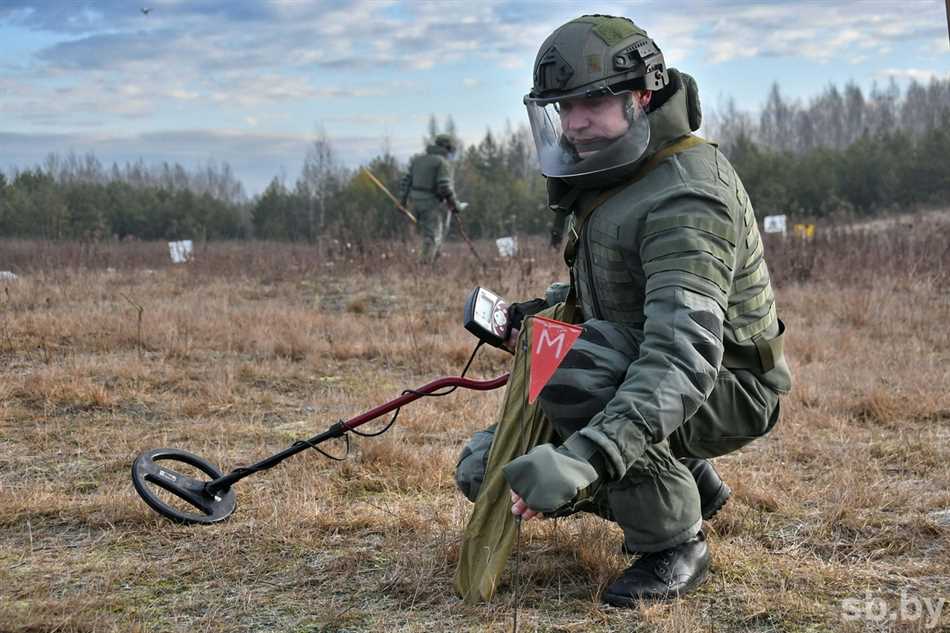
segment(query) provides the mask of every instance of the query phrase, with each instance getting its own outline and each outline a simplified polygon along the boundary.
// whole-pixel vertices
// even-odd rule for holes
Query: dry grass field
[[[403,244],[336,245],[325,260],[305,245],[229,244],[198,246],[196,262],[172,267],[162,244],[95,245],[0,242],[0,268],[17,271],[18,281],[0,281],[0,628],[1,632],[508,631],[512,625],[510,574],[491,605],[466,606],[452,593],[451,580],[470,506],[453,487],[456,454],[472,432],[493,422],[503,392],[462,392],[407,405],[391,432],[376,438],[354,438],[348,460],[335,463],[310,450],[237,484],[238,509],[228,521],[214,526],[179,526],[159,517],[140,500],[130,482],[130,463],[144,449],[173,445],[205,456],[225,471],[250,463],[435,378],[459,373],[476,341],[461,328],[462,303],[472,286],[487,286],[514,300],[532,297],[563,273],[558,255],[537,242],[527,242],[518,258],[481,268],[462,244],[452,244],[436,272],[417,266]],[[627,565],[618,529],[592,516],[526,523],[520,555],[520,630],[571,632],[950,631],[950,551],[950,229],[942,225],[835,237],[824,233],[812,242],[769,240],[769,254],[796,384],[784,402],[781,422],[770,436],[716,462],[736,495],[707,526],[714,557],[712,578],[696,593],[674,602],[621,611],[598,604],[598,592]],[[509,356],[484,349],[468,374],[488,378],[504,373]]]

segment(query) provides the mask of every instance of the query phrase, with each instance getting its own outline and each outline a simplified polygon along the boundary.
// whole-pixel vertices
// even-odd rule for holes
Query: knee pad
[[[477,499],[485,474],[488,456],[494,436],[495,425],[488,429],[477,432],[465,446],[460,454],[455,471],[455,481],[458,488],[472,503]]]

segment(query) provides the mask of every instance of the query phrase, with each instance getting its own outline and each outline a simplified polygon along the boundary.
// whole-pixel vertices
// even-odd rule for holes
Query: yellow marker
[[[815,224],[807,224],[799,223],[794,225],[793,226],[793,234],[797,237],[804,239],[812,239],[815,234]]]

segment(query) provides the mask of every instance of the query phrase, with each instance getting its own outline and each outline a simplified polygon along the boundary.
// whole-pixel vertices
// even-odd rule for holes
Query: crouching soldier
[[[604,602],[629,607],[644,599],[662,599],[692,591],[706,578],[711,556],[701,524],[724,505],[731,492],[708,461],[767,434],[779,419],[779,395],[789,391],[792,380],[782,352],[783,332],[751,203],[735,171],[715,146],[695,136],[701,117],[696,82],[688,75],[666,67],[658,45],[627,18],[593,15],[574,19],[553,32],[541,46],[534,67],[534,86],[524,98],[552,208],[572,211],[565,256],[572,278],[571,296],[541,313],[583,325],[583,332],[533,406],[526,403],[530,319],[523,325],[498,426],[478,434],[463,451],[455,475],[461,490],[477,504],[465,535],[455,586],[466,599],[490,598],[512,542],[512,515],[522,520],[589,510],[621,525],[625,550],[641,556],[603,592]]]

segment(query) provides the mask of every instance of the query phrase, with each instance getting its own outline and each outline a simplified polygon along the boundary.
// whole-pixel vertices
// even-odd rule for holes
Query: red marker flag
[[[532,319],[532,341],[528,403],[533,403],[544,386],[549,380],[583,330],[581,326],[574,325],[535,315]]]

